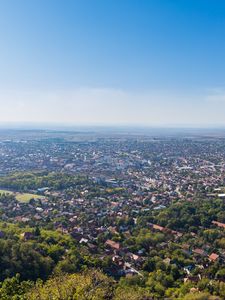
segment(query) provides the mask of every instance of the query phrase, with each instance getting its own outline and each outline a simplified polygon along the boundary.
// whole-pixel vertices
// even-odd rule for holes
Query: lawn
[[[4,190],[0,189],[0,195],[4,193],[7,194],[14,194],[16,198],[19,202],[28,202],[32,199],[38,199],[43,198],[43,196],[35,194],[25,193],[18,193],[6,190]]]
[[[20,202],[28,202],[32,199],[39,199],[44,197],[36,194],[24,193],[16,193],[16,199]]]
[[[0,195],[3,194],[15,194],[11,191],[0,189]]]

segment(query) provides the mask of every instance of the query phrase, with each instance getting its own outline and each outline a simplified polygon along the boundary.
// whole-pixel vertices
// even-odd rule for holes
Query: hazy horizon
[[[210,126],[206,124],[199,126],[195,126],[191,124],[168,124],[154,125],[132,124],[110,124],[108,123],[104,124],[94,123],[90,124],[86,123],[87,124],[79,123],[63,123],[41,122],[37,123],[33,122],[0,122],[0,130],[46,130],[73,131],[82,130],[87,131],[91,130],[95,131],[102,130],[112,130],[125,131],[127,130],[131,132],[133,131],[160,130],[181,130],[188,131],[188,130],[192,131],[198,130],[202,131],[213,130],[217,131],[221,130],[225,130],[225,125],[212,125]]]

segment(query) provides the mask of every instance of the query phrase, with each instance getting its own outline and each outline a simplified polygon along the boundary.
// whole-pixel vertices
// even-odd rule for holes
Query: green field
[[[0,189],[0,195],[4,193],[5,194],[12,194],[10,195],[14,194],[16,198],[19,202],[28,202],[32,199],[38,199],[43,198],[43,196],[35,194],[25,193],[20,193],[14,192],[7,190]]]
[[[0,189],[0,195],[3,194],[14,194],[14,192],[6,190]]]

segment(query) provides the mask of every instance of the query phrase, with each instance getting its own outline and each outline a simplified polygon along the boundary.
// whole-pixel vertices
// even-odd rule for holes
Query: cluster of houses
[[[137,219],[149,211],[161,211],[177,200],[194,201],[195,196],[224,198],[225,144],[221,138],[217,140],[172,138],[162,139],[154,139],[147,137],[129,137],[124,138],[118,137],[97,138],[91,141],[83,141],[76,142],[52,139],[46,141],[35,139],[30,139],[25,141],[6,141],[0,143],[0,173],[5,174],[16,171],[45,170],[71,174],[88,176],[89,180],[85,183],[69,189],[56,190],[52,187],[44,187],[40,186],[36,192],[45,197],[22,203],[12,198],[8,201],[0,201],[1,216],[2,220],[12,222],[20,222],[26,224],[39,224],[43,226],[50,223],[54,229],[59,230],[65,234],[70,234],[78,244],[87,247],[90,252],[101,257],[110,257],[117,268],[118,273],[133,274],[141,274],[141,269],[146,257],[144,250],[139,248],[135,253],[114,238],[118,235],[123,235],[124,239],[130,238],[137,223]],[[224,253],[198,248],[184,247],[183,251],[195,257],[197,265],[203,256],[209,263],[224,261]],[[148,228],[154,232],[160,232],[170,237],[172,241],[181,241],[184,233],[154,224],[149,224]],[[214,220],[211,225],[224,229],[225,224]],[[24,232],[21,239],[28,240],[33,238],[30,233]],[[168,247],[168,239],[158,247]],[[99,248],[99,239],[105,246]],[[191,275],[191,271],[187,267],[187,275]]]

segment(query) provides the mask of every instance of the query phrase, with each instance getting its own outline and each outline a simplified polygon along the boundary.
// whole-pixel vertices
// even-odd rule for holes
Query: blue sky
[[[225,124],[225,1],[215,0],[69,0],[40,0],[36,1],[22,0],[0,0],[0,122],[46,122],[76,124],[94,124],[171,125],[212,126]]]

